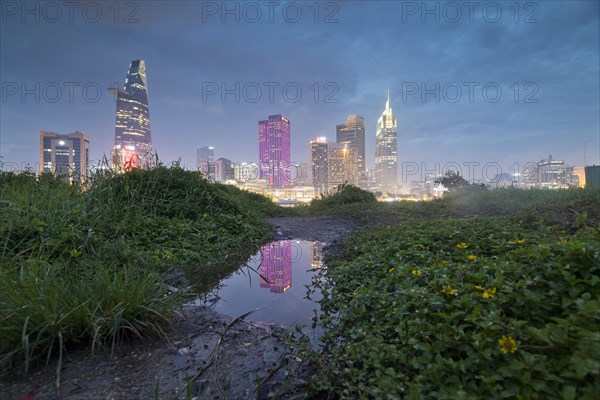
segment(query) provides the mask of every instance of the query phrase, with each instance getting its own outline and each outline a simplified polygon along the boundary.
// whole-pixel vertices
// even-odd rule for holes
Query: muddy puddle
[[[324,272],[322,250],[323,246],[320,242],[301,240],[280,240],[271,242],[265,245],[239,269],[221,282],[218,286],[206,295],[196,299],[195,305],[211,305],[218,313],[233,317],[252,311],[245,319],[265,326],[276,325],[293,328],[297,325],[301,325],[304,333],[310,336],[315,344],[318,340],[320,333],[318,328],[312,328],[313,322],[319,312],[318,300],[320,299],[320,293],[313,293],[308,297],[308,288],[313,278]]]

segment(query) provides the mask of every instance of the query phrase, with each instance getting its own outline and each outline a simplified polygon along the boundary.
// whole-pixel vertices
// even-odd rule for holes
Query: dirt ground
[[[70,351],[65,355],[60,373],[60,385],[57,386],[56,360],[45,366],[38,366],[26,376],[0,377],[0,400],[81,399],[185,399],[189,397],[197,399],[240,399],[301,398],[310,377],[310,368],[297,357],[293,348],[282,342],[283,328],[247,322],[241,318],[220,315],[208,307],[186,307],[184,313],[176,318],[166,338],[143,342],[129,341],[118,346],[112,354],[109,346],[104,347],[99,354],[91,355],[89,348],[81,348]],[[334,249],[342,237],[359,226],[355,222],[336,216],[298,218],[272,218],[267,221],[275,226],[273,239],[295,239],[314,240],[326,243],[325,255]]]

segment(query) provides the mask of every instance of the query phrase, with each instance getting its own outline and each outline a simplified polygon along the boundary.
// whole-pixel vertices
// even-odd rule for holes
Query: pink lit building
[[[291,158],[290,153],[290,121],[281,115],[270,115],[267,120],[259,121],[259,178],[267,181],[268,185],[272,187],[283,187],[291,184],[290,162]]]

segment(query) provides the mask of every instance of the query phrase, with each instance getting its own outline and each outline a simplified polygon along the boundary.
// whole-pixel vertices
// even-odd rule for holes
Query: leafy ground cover
[[[260,196],[205,180],[196,172],[186,171],[176,166],[160,166],[152,170],[136,170],[120,175],[109,172],[95,176],[87,190],[83,191],[50,176],[17,175],[2,173],[0,180],[0,371],[28,368],[32,361],[50,358],[53,354],[61,355],[66,346],[82,343],[92,345],[92,349],[107,342],[114,346],[124,337],[161,334],[175,308],[181,301],[181,293],[170,295],[161,275],[171,269],[194,267],[197,280],[209,280],[214,274],[208,272],[210,266],[235,265],[254,252],[269,233],[269,226],[262,220],[266,213],[275,213],[278,207]]]
[[[311,395],[316,398],[408,398],[421,399],[538,398],[593,399],[600,391],[600,233],[599,228],[600,192],[596,190],[543,191],[506,190],[456,194],[439,201],[414,204],[383,204],[356,216],[370,220],[374,227],[354,234],[345,241],[343,252],[327,259],[327,278],[314,281],[317,289],[323,293],[321,325],[328,329],[323,338],[323,353],[308,353],[315,365],[316,376],[311,383]]]

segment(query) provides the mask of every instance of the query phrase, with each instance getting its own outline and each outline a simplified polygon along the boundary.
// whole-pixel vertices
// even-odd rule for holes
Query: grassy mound
[[[332,192],[328,194],[312,200],[308,207],[305,207],[305,210],[298,210],[301,212],[318,214],[321,213],[346,213],[361,207],[377,205],[377,201],[375,195],[370,192],[353,185],[347,184],[341,184]]]
[[[136,170],[120,175],[106,173],[93,179],[88,190],[82,191],[50,176],[0,174],[0,345],[0,370],[13,370],[18,367],[28,367],[32,361],[62,353],[66,345],[91,342],[93,348],[108,341],[114,346],[126,335],[144,336],[161,333],[175,307],[181,300],[179,295],[166,296],[167,288],[161,281],[160,274],[174,267],[198,267],[242,259],[258,247],[270,231],[262,220],[263,214],[274,211],[267,199],[230,187],[208,182],[198,173],[175,167],[160,166],[152,170]]]

